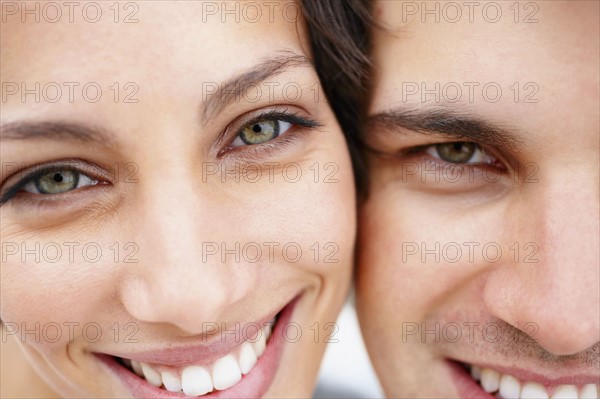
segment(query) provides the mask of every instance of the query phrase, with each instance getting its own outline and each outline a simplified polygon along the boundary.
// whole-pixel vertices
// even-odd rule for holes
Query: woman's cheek
[[[239,178],[240,183],[235,183],[232,176],[229,180],[215,182],[211,190],[226,192],[229,198],[234,197],[226,217],[234,228],[227,237],[238,237],[244,243],[253,242],[260,244],[273,242],[278,246],[275,253],[284,253],[280,261],[288,264],[323,272],[323,265],[327,265],[330,270],[336,264],[348,265],[351,260],[356,227],[354,182],[349,158],[336,154],[322,152],[321,156],[295,162],[280,162],[281,167],[273,170],[263,170],[261,178],[253,182],[245,181],[243,177]]]
[[[1,316],[7,335],[15,335],[22,343],[42,348],[59,347],[78,340],[84,332],[91,336],[96,337],[102,309],[109,305],[105,300],[110,297],[112,284],[123,265],[115,262],[116,246],[112,239],[101,238],[96,235],[81,234],[76,238],[67,234],[39,233],[34,237],[24,238],[25,233],[15,234],[4,230],[2,243],[1,290],[2,303]]]

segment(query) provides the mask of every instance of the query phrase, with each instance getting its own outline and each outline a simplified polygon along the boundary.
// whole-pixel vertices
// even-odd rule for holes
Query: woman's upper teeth
[[[504,374],[489,368],[482,368],[475,366],[471,366],[471,375],[475,380],[479,381],[482,388],[489,393],[497,393],[500,398],[507,399],[598,399],[600,394],[598,384],[588,384],[580,386],[563,384],[552,387],[547,387],[534,381],[521,381],[509,374]]]
[[[232,387],[242,379],[242,375],[248,374],[255,366],[259,357],[264,353],[273,323],[269,323],[251,340],[245,341],[231,352],[220,358],[210,365],[191,365],[178,369],[168,366],[138,362],[134,360],[123,359],[124,363],[132,368],[135,373],[152,385],[160,387],[172,392],[182,392],[190,396],[197,396],[206,394],[215,390],[223,390]]]

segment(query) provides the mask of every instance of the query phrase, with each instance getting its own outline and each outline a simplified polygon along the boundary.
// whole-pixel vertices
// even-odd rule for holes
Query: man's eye
[[[476,144],[471,142],[451,142],[447,143],[441,143],[427,148],[425,152],[433,157],[451,163],[472,163],[476,164],[487,163],[493,163],[496,159],[488,155]]]
[[[86,186],[94,185],[98,183],[96,180],[89,177],[74,170],[63,169],[59,169],[43,173],[33,178],[23,186],[23,191],[35,194],[43,194],[47,195],[52,194],[61,194]]]
[[[275,119],[264,119],[245,125],[238,133],[231,146],[234,147],[249,145],[261,144],[274,139],[289,130],[292,124],[283,120]]]

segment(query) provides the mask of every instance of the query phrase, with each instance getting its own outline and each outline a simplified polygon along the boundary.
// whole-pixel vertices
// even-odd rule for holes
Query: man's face
[[[383,27],[374,33],[375,85],[367,135],[371,157],[371,192],[361,212],[360,250],[357,289],[360,316],[370,354],[388,397],[430,397],[493,398],[497,392],[502,398],[597,397],[600,368],[599,153],[599,2],[550,2],[498,3],[379,2],[375,14]]]

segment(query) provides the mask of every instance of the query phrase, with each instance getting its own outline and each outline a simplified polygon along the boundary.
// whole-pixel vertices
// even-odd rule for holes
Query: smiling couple
[[[351,287],[367,349],[387,398],[597,398],[600,373],[599,151],[599,3],[595,1],[478,2],[330,1],[240,1],[24,2],[2,1],[1,60],[2,64],[0,224],[1,240],[2,397],[205,398],[311,397],[323,352],[337,326],[335,321]],[[206,176],[205,170],[227,171]]]

